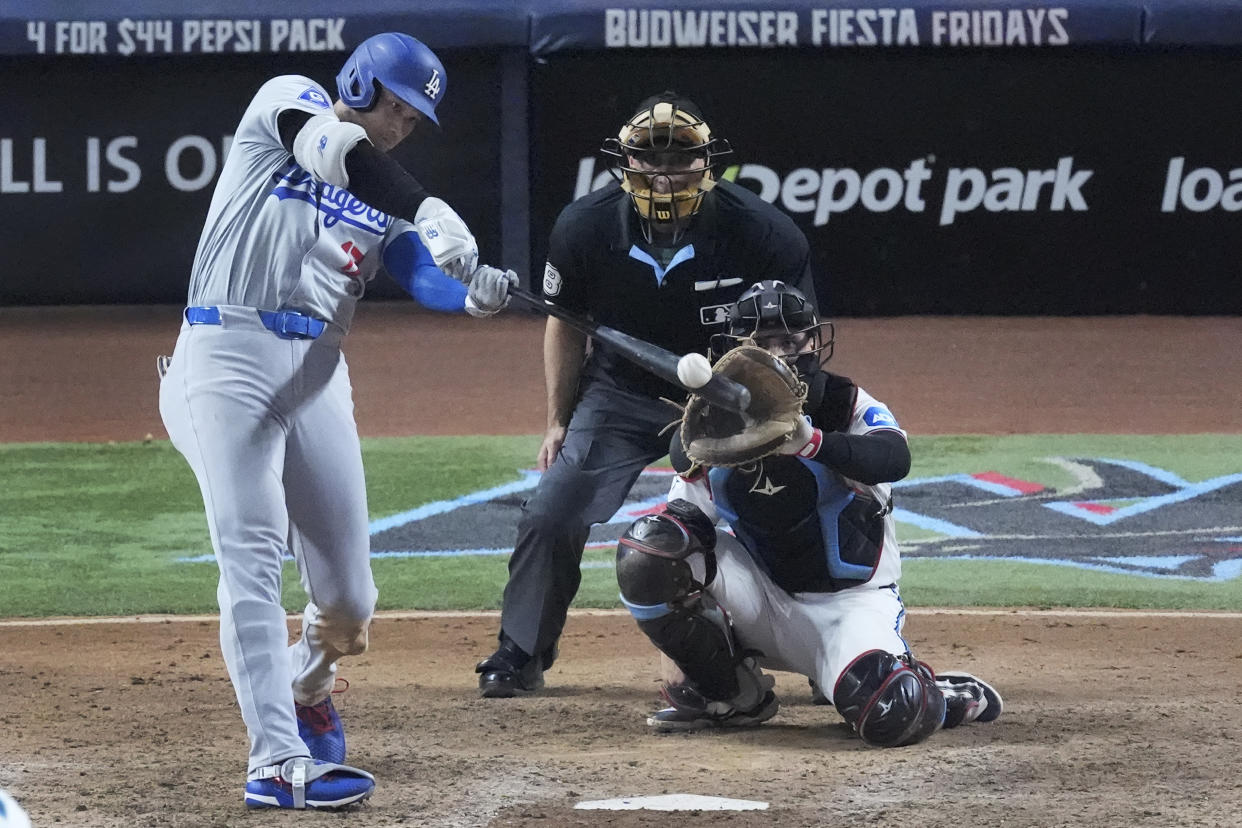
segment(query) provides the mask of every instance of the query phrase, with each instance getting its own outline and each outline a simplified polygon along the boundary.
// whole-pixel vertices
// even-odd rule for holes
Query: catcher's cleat
[[[833,704],[824,693],[818,684],[814,679],[808,678],[809,685],[812,693],[812,704],[821,706]]]
[[[651,714],[646,720],[648,726],[661,733],[698,731],[715,728],[737,728],[754,727],[772,718],[779,711],[779,701],[774,692],[769,689],[755,708],[747,711],[740,711],[735,708],[730,708],[725,712],[718,712],[707,709],[696,710],[685,707],[668,707]]]
[[[374,776],[357,768],[297,756],[280,764],[261,769],[246,784],[244,802],[248,808],[314,809],[319,810],[336,809],[361,802],[371,795],[375,786]]]
[[[943,727],[947,729],[972,722],[990,722],[999,717],[1003,709],[1003,701],[999,693],[989,684],[968,673],[960,672],[943,672],[935,674],[935,683],[945,697],[946,713]]]
[[[295,704],[295,708],[299,734],[314,759],[339,764],[344,762],[346,754],[346,745],[343,725],[329,694],[321,703],[313,705]]]
[[[480,696],[484,698],[509,698],[532,693],[544,686],[543,672],[548,659],[537,659],[529,656],[510,640],[505,639],[496,652],[476,665],[475,670],[479,675]]]

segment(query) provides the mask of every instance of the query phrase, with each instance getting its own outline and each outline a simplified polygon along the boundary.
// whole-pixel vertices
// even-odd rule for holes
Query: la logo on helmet
[[[424,87],[424,93],[433,100],[439,96],[441,89],[440,74],[438,70],[433,69],[431,78]]]

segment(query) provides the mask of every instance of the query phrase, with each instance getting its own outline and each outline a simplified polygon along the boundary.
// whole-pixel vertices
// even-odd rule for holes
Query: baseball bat
[[[750,392],[746,387],[730,379],[715,375],[701,388],[689,388],[680,381],[677,374],[677,366],[680,356],[666,349],[627,334],[608,326],[597,323],[519,288],[510,287],[509,295],[537,313],[557,318],[580,332],[607,344],[628,360],[651,373],[705,399],[711,404],[732,411],[745,414],[750,404]]]

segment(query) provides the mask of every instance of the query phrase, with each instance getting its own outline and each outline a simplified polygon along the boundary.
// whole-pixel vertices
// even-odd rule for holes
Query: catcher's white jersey
[[[729,479],[728,470],[714,470],[689,482],[676,475],[668,499],[688,499],[714,521],[723,516],[733,522],[736,536],[717,530],[716,574],[705,590],[727,611],[742,647],[763,653],[760,662],[766,667],[797,672],[812,678],[830,698],[839,675],[861,654],[875,648],[899,655],[908,650],[902,635],[905,614],[899,591],[900,559],[891,504],[891,484],[866,485],[846,478],[812,459],[783,456],[766,458],[743,486]],[[783,551],[780,532],[747,532],[757,521],[754,510],[774,509],[796,479],[818,488],[815,505],[822,521],[835,523],[845,501],[858,510],[848,524],[861,515],[882,521],[882,542],[879,559],[871,576],[841,560],[837,544],[826,541],[816,549],[829,574],[857,584],[837,591],[798,590],[794,584],[777,585],[789,575],[778,563]],[[846,433],[861,435],[883,430],[905,434],[888,408],[859,387]],[[694,576],[702,580],[709,570],[699,554],[689,560]],[[813,475],[797,474],[793,464],[803,464]],[[787,515],[792,526],[805,523],[801,516]],[[831,535],[844,543],[842,534]]]
[[[213,196],[193,266],[189,291],[190,306],[230,305],[272,310],[295,309],[348,330],[357,301],[380,267],[384,245],[401,233],[414,230],[410,223],[371,208],[345,190],[317,180],[299,166],[281,142],[276,121],[281,111],[292,108],[318,115],[331,113],[331,100],[323,87],[305,76],[290,75],[273,78],[260,88],[240,121]]]

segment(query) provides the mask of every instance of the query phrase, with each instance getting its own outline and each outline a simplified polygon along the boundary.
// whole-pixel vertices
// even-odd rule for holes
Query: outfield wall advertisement
[[[671,84],[701,104],[715,133],[734,144],[723,174],[788,213],[810,238],[822,293],[840,314],[973,313],[1242,313],[1242,295],[1234,287],[1242,255],[1242,125],[1224,117],[1230,92],[1242,79],[1242,63],[1225,55],[1119,52],[875,52],[827,57],[802,50],[795,53],[699,54],[679,65],[657,53],[565,54],[535,68],[535,169],[555,172],[538,191],[533,226],[548,226],[562,203],[610,180],[595,150],[640,99]],[[569,100],[576,117],[557,119]],[[564,146],[576,149],[566,164]]]
[[[308,75],[334,93],[339,53],[286,56],[163,58],[127,64],[115,58],[89,62],[49,59],[25,60],[23,72],[38,80],[7,91],[6,110],[25,113],[0,127],[0,241],[11,253],[0,277],[0,304],[184,302],[191,263],[216,180],[238,120],[256,89],[269,77],[285,71]],[[434,192],[452,193],[452,204],[471,223],[482,249],[494,254],[499,250],[500,211],[496,188],[500,175],[499,134],[495,128],[477,129],[478,124],[495,124],[500,104],[495,86],[496,57],[482,53],[444,53],[452,82],[473,93],[453,96],[442,108],[443,131],[428,131],[398,148],[397,158]],[[381,295],[403,295],[391,281],[383,277],[372,284]],[[460,186],[464,174],[489,186]]]
[[[419,136],[398,149],[398,159],[471,222],[485,260],[530,274],[540,272],[547,234],[561,206],[607,180],[596,150],[644,96],[671,86],[699,100],[717,133],[734,142],[724,173],[789,214],[810,237],[823,292],[838,314],[1240,313],[1242,294],[1233,285],[1242,255],[1242,133],[1231,98],[1242,80],[1242,4],[1190,0],[1088,0],[1051,4],[999,0],[987,3],[721,3],[693,0],[663,6],[602,0],[450,0],[433,8],[381,0],[347,14],[328,0],[305,0],[293,7],[257,0],[214,0],[188,14],[182,4],[153,0],[113,6],[10,0],[0,6],[0,85],[7,115],[0,124],[0,238],[9,266],[0,270],[0,304],[181,301],[204,215],[235,124],[251,95],[266,78],[288,71],[308,75],[334,91],[334,76],[349,50],[368,35],[397,28],[415,32],[442,54],[450,76],[440,132]],[[400,296],[395,284],[377,279],[372,294]]]

